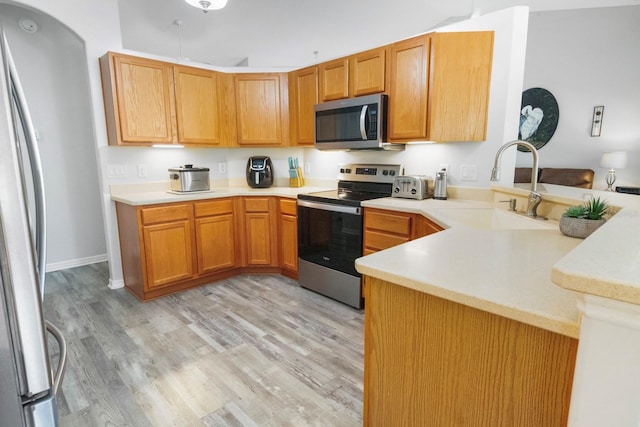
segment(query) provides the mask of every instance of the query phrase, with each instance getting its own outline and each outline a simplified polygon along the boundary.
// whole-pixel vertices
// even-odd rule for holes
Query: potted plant
[[[559,225],[560,231],[567,236],[581,238],[586,238],[607,221],[604,217],[610,209],[610,205],[606,201],[602,200],[598,197],[593,197],[582,205],[574,206],[569,207],[561,217]]]

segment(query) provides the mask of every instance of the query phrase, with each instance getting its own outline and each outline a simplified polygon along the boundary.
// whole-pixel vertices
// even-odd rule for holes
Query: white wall
[[[74,0],[22,0],[20,1],[0,1],[4,3],[11,3],[42,12],[57,20],[84,42],[85,61],[82,67],[87,71],[90,97],[84,107],[91,117],[91,143],[97,148],[98,180],[101,191],[99,195],[104,217],[104,228],[94,230],[93,233],[100,233],[104,229],[111,275],[112,279],[115,273],[121,276],[121,268],[118,247],[118,239],[114,208],[109,196],[101,147],[107,147],[107,141],[98,58],[107,51],[122,48],[117,0],[107,0],[78,1]],[[66,47],[62,44],[57,44],[51,49],[53,53],[62,55]],[[31,101],[35,109],[37,101]],[[78,179],[92,179],[84,176]]]
[[[607,188],[604,180],[607,170],[599,167],[600,156],[606,151],[628,151],[629,162],[627,168],[617,171],[617,185],[640,186],[640,85],[638,75],[640,67],[640,6],[619,7],[531,13],[530,19],[524,88],[541,87],[551,91],[559,105],[560,114],[558,128],[549,142],[539,150],[541,166],[591,168],[596,172],[594,188],[601,189]],[[591,137],[590,132],[594,106],[605,105],[601,137]],[[517,161],[518,165],[529,165],[528,160],[519,152]]]
[[[0,4],[0,20],[8,39],[35,127],[39,135],[38,141],[43,167],[47,212],[47,271],[106,260],[106,249],[101,207],[95,147],[90,109],[90,97],[84,43],[66,27],[47,15],[15,5]],[[20,18],[30,18],[40,26],[36,33],[28,33],[20,29],[18,22]]]

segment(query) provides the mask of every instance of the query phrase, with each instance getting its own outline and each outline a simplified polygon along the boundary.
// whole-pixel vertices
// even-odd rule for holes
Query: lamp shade
[[[601,167],[611,169],[622,169],[626,167],[627,163],[627,152],[609,152],[607,153],[603,153],[600,164]]]
[[[227,0],[183,0],[188,4],[192,6],[200,9],[204,11],[221,9],[225,7],[227,3]]]

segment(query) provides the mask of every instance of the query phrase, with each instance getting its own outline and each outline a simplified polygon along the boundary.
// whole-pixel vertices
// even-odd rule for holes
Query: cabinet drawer
[[[233,203],[231,199],[221,199],[219,200],[215,200],[203,202],[197,202],[194,204],[195,210],[195,216],[200,217],[216,215],[224,214],[233,213]]]
[[[365,218],[364,225],[365,229],[380,230],[391,233],[399,234],[409,237],[411,233],[411,214],[405,214],[394,212],[389,212],[373,210],[365,210]]]
[[[177,205],[172,205],[141,209],[141,214],[142,224],[147,225],[157,223],[189,219],[191,205],[187,204],[181,204]]]
[[[386,249],[410,241],[409,237],[404,237],[372,231],[366,230],[364,238],[364,247],[369,250],[373,250],[373,251]]]
[[[244,199],[245,212],[269,212],[269,199],[267,198],[254,197],[250,197]]]
[[[297,200],[295,199],[280,199],[280,210],[281,214],[297,216]]]

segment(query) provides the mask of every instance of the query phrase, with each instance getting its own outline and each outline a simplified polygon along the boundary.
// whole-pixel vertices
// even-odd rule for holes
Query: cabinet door
[[[209,217],[200,218],[196,219],[196,243],[198,263],[198,273],[201,274],[211,273],[216,271],[235,267],[235,248],[234,223],[232,214],[226,214]]]
[[[270,213],[245,213],[245,225],[247,249],[247,264],[255,266],[260,265],[266,266],[272,264],[271,232],[270,217]]]
[[[178,136],[178,142],[186,144],[221,145],[221,133],[218,108],[219,97],[216,72],[188,67],[174,66]]]
[[[386,48],[380,48],[354,55],[350,59],[351,70],[350,77],[351,88],[350,93],[351,96],[361,96],[385,91],[386,65]]]
[[[344,58],[319,64],[320,98],[322,102],[346,98],[349,97],[349,58]]]
[[[297,248],[298,244],[297,237],[297,207],[295,199],[280,199],[280,242],[279,242],[281,258],[280,263],[281,268],[297,275],[298,269],[298,253]]]
[[[391,71],[388,122],[388,136],[390,140],[398,140],[427,139],[427,112],[428,92],[429,52],[430,36],[420,36],[391,45]]]
[[[478,141],[485,140],[487,122],[493,47],[493,31],[481,32],[437,33],[432,37],[431,54],[431,70],[429,110],[429,139],[436,141]]]
[[[124,55],[119,55],[110,53],[102,59],[103,83],[107,123],[109,128],[110,144],[124,145],[129,144],[136,145],[155,143],[172,143],[176,141],[173,69],[172,64]],[[111,73],[112,79],[104,75],[105,71]],[[106,67],[108,61],[112,61],[111,67]]]
[[[288,125],[283,127],[284,115],[288,116],[286,96],[282,96],[283,90],[286,94],[286,76],[283,83],[281,74],[236,74],[235,82],[238,140],[238,145],[267,145],[272,146],[285,145],[288,134]]]
[[[238,222],[242,230],[243,254],[243,265],[248,266],[275,267],[279,267],[278,229],[277,198],[271,197],[244,197],[241,199],[242,209],[242,214]]]
[[[291,130],[292,143],[296,145],[313,145],[315,141],[315,123],[314,105],[319,102],[318,87],[318,67],[315,66],[291,72],[289,80],[290,84],[290,104]]]
[[[190,220],[180,221],[143,226],[145,266],[147,275],[146,286],[147,290],[194,277]]]

